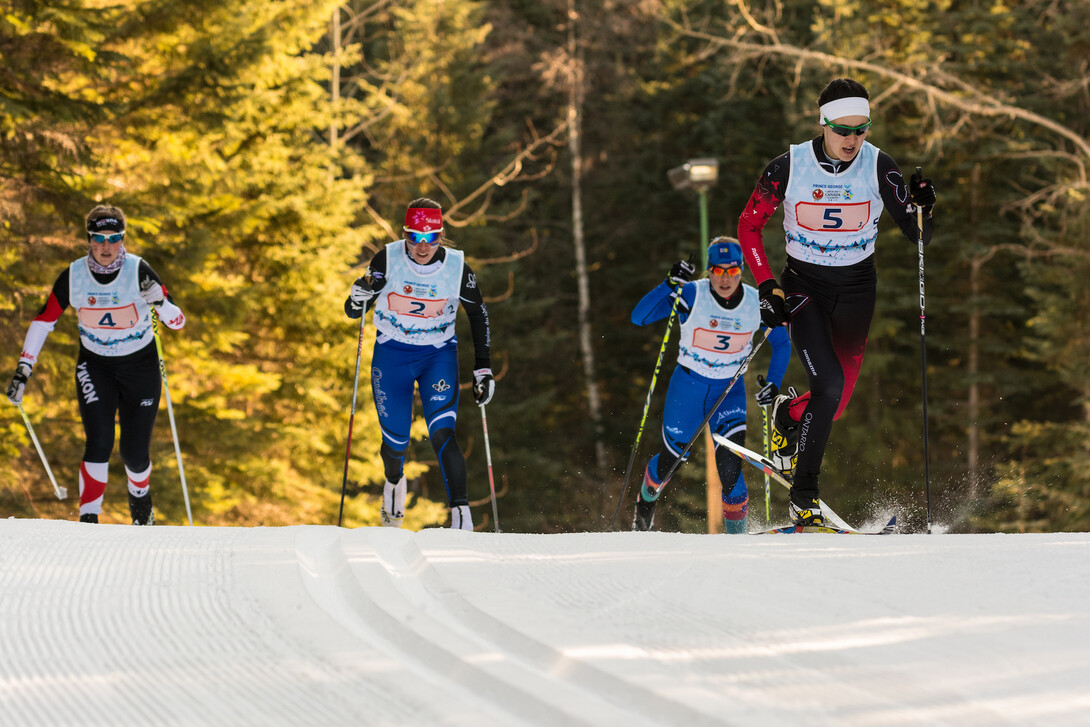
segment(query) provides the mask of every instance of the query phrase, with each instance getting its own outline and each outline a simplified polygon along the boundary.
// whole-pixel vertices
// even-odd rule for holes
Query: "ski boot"
[[[819,498],[815,495],[806,494],[794,487],[790,494],[789,514],[794,525],[811,526],[825,526],[826,522],[821,510]]]
[[[154,514],[152,504],[152,500],[150,492],[141,497],[136,497],[129,493],[129,507],[133,525],[144,526],[154,524]]]
[[[470,509],[468,505],[457,505],[451,507],[451,529],[455,529],[473,531],[474,529]]]
[[[653,526],[655,505],[658,500],[648,501],[644,500],[642,494],[637,498],[632,529],[634,531],[650,531]]]
[[[746,534],[748,531],[747,520],[746,518],[733,520],[724,518],[724,534]]]
[[[406,479],[403,474],[396,484],[386,481],[384,485],[383,500],[381,512],[382,525],[386,527],[402,527],[404,515],[407,485]]]
[[[772,428],[770,450],[772,463],[784,473],[790,475],[794,470],[797,458],[800,429],[799,422],[792,420],[789,414],[789,405],[797,396],[794,387],[790,387],[787,394],[777,395],[771,406],[771,415]]]
[[[84,513],[79,516],[79,522],[85,523],[99,524],[98,514],[94,513]]]

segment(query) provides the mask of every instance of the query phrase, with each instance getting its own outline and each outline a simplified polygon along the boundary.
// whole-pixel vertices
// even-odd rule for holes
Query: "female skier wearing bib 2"
[[[633,530],[651,530],[655,505],[667,483],[666,475],[751,350],[754,336],[761,327],[758,293],[753,287],[741,283],[743,256],[740,246],[729,238],[716,237],[708,249],[709,277],[689,283],[696,269],[690,261],[675,262],[667,279],[647,294],[632,311],[631,320],[637,325],[647,325],[668,317],[677,295],[680,332],[677,364],[671,376],[664,409],[662,431],[665,448],[653,456],[646,467],[635,510]],[[748,495],[740,458],[726,448],[715,445],[715,461],[723,487],[722,501],[725,533],[746,533]],[[707,423],[712,431],[741,444],[745,444],[746,404],[744,381],[739,379]],[[781,382],[789,360],[790,341],[784,328],[776,328],[769,337],[773,350],[767,376],[775,387]]]
[[[808,378],[810,390],[797,398],[778,394],[773,404],[773,460],[786,472],[794,471],[790,516],[797,525],[825,524],[819,505],[818,477],[833,421],[841,416],[851,396],[858,377],[876,301],[877,275],[873,257],[878,233],[877,223],[885,208],[908,239],[928,243],[932,234],[931,213],[937,197],[931,180],[913,177],[907,187],[895,160],[865,140],[871,126],[869,95],[863,85],[851,79],[835,79],[827,85],[818,98],[820,136],[794,146],[766,166],[739,221],[738,235],[760,291],[762,321],[768,326],[781,326],[789,321],[790,337]],[[787,262],[778,285],[769,266],[762,239],[762,229],[782,202],[784,210]],[[922,231],[918,230],[915,211],[918,206],[925,217]]]
[[[490,333],[488,315],[475,276],[459,250],[439,245],[444,241],[441,205],[423,197],[410,203],[404,222],[405,238],[387,245],[372,258],[366,275],[354,282],[344,308],[349,318],[359,318],[373,303],[377,335],[371,370],[372,391],[382,433],[381,453],[385,474],[382,515],[383,525],[400,527],[403,522],[407,483],[403,473],[404,456],[410,439],[414,387],[418,384],[430,440],[436,453],[451,510],[451,529],[474,529],[468,503],[465,459],[455,437],[459,386],[455,317],[460,303],[468,315],[475,351],[473,394],[480,407],[490,402],[495,386],[490,365]]]
[[[134,525],[151,525],[154,521],[150,487],[150,443],[162,386],[151,317],[152,305],[165,325],[177,331],[185,325],[185,316],[173,302],[158,275],[139,257],[126,251],[124,244],[126,225],[124,213],[117,207],[97,206],[85,217],[90,254],[75,261],[57,277],[47,302],[29,327],[17,368],[6,393],[10,401],[20,404],[26,384],[46,339],[69,304],[76,310],[80,340],[75,379],[79,410],[87,439],[79,473],[80,522],[98,523],[105,492],[109,460],[114,444],[115,418],[120,422],[120,450],[128,480],[130,514]]]

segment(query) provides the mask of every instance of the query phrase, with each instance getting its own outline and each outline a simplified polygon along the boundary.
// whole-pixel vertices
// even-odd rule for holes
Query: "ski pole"
[[[345,461],[339,512],[337,524],[339,528],[342,524],[344,505],[345,500],[353,430],[357,399],[358,385],[359,381],[366,314],[366,306],[364,306],[361,316],[358,339],[355,368],[355,375],[351,405]]]
[[[162,344],[158,329],[158,312],[152,307],[152,318],[153,332],[159,359],[160,369],[167,405],[169,421],[171,428],[179,471],[181,485],[186,508],[188,523],[192,527],[193,521],[179,442],[172,406]]]
[[[492,461],[491,457],[486,415],[484,404],[480,405],[487,465],[488,471],[492,505],[494,515],[495,527],[495,532],[499,533],[498,514],[497,502],[494,481]]]
[[[931,507],[929,481],[929,447],[927,402],[928,396],[926,350],[925,285],[924,261],[923,210],[920,205],[916,205],[918,232],[918,253],[920,320],[922,379],[923,430],[925,476],[925,489],[927,524],[927,531],[930,535],[932,531]],[[916,178],[922,180],[922,167],[916,166]]]
[[[64,500],[67,495],[66,488],[58,486],[56,480],[29,419],[21,403],[18,403],[18,409],[27,427],[33,443],[39,455],[54,489],[55,494],[59,500]]]
[[[646,421],[653,394],[672,330],[672,325],[676,315],[681,294],[679,289],[675,295],[669,316],[665,334],[662,342],[645,402],[640,422],[635,440],[626,469],[622,491],[608,530],[613,531],[626,494],[629,480],[637,453],[639,444]]]
[[[663,478],[663,482],[669,480],[682,463],[685,457],[715,412],[722,403],[737,381],[740,379],[757,352],[769,337],[772,328],[765,328],[763,337],[753,346],[749,354],[739,366],[737,371],[716,402],[709,410],[703,421],[672,465]]]
[[[770,458],[769,422],[768,417],[768,406],[762,406],[763,440],[763,453],[766,458]],[[770,526],[770,475],[766,472],[764,476],[765,490],[766,521]]]

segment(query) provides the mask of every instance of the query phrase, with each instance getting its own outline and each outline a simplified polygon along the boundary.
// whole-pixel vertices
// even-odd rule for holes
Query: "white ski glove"
[[[32,372],[32,365],[26,362],[22,361],[17,364],[16,370],[7,389],[7,397],[12,404],[21,406],[26,384]]]
[[[350,290],[349,297],[353,304],[357,306],[361,306],[374,297],[375,292],[359,282],[363,280],[362,278],[354,283]]]
[[[152,283],[146,288],[141,290],[141,296],[149,306],[161,305],[165,299],[165,294],[162,285],[156,283]]]
[[[167,299],[163,299],[158,306],[158,314],[160,319],[166,327],[172,330],[179,330],[184,327],[186,321],[186,317],[179,307]]]
[[[495,388],[495,383],[492,372],[490,368],[485,368],[473,371],[474,379],[473,392],[476,402],[480,406],[484,406],[489,403],[494,394]]]

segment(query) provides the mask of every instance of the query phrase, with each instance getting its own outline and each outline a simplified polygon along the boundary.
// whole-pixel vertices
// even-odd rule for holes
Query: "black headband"
[[[123,221],[115,217],[101,217],[92,219],[87,221],[87,233],[107,231],[116,232],[122,232],[126,229]]]

